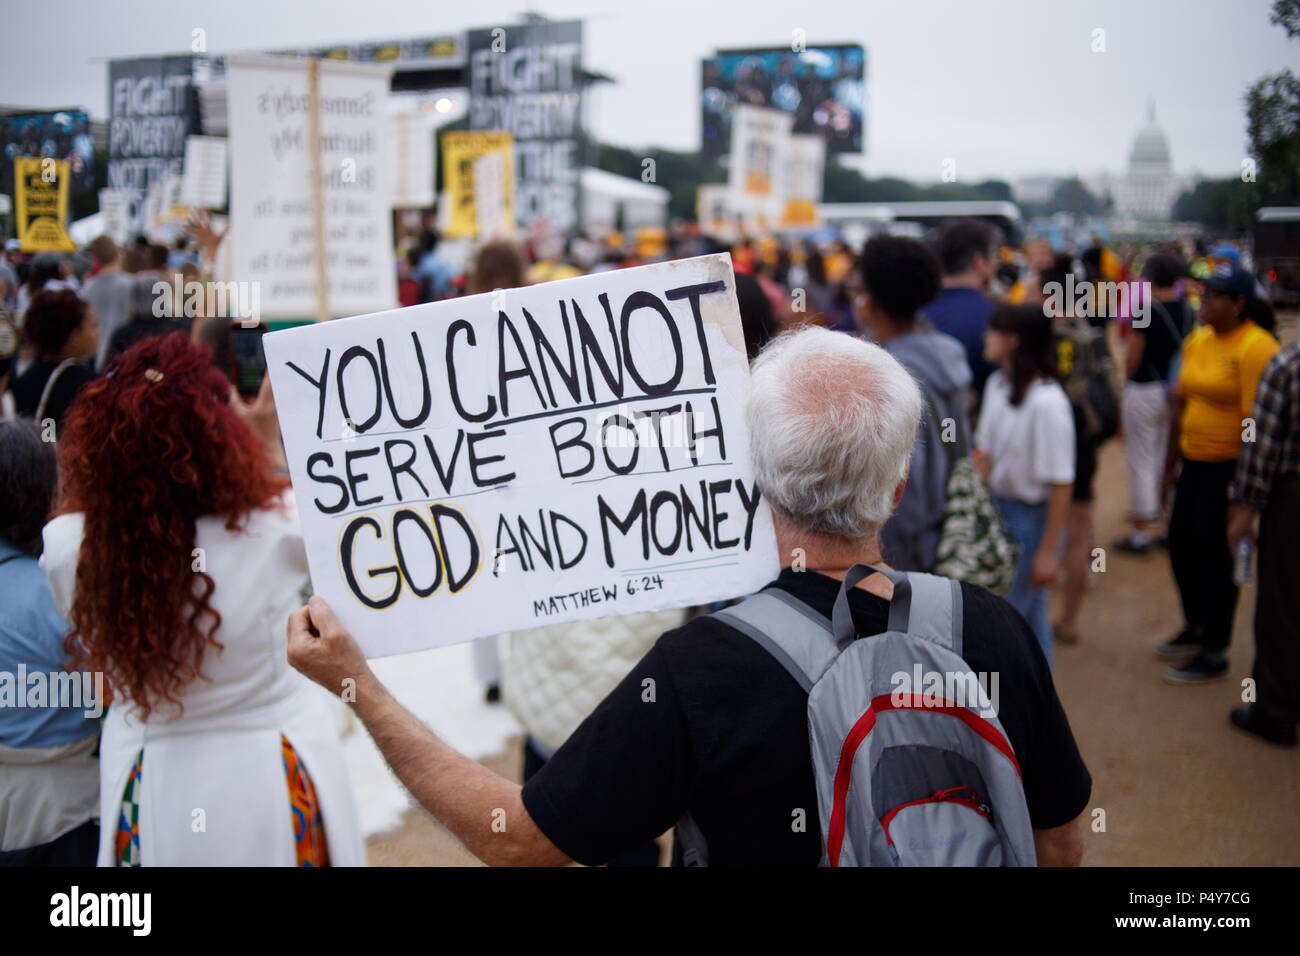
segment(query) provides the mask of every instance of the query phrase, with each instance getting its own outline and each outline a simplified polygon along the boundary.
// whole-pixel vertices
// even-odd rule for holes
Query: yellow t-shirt
[[[1185,403],[1181,421],[1180,451],[1185,459],[1207,462],[1229,461],[1238,457],[1243,433],[1243,420],[1251,414],[1257,387],[1264,367],[1280,347],[1278,342],[1248,319],[1227,335],[1216,335],[1212,327],[1203,325],[1188,335],[1183,345],[1181,367],[1177,388]]]

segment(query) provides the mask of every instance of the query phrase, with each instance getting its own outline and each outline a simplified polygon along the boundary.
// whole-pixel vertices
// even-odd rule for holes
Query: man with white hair
[[[375,678],[355,643],[318,597],[290,617],[288,655],[293,666],[329,689],[355,679],[355,710],[408,790],[480,859],[493,865],[600,864],[689,816],[707,843],[710,865],[817,865],[823,852],[807,723],[808,694],[762,645],[713,616],[699,617],[664,635],[522,789],[448,747],[397,702]],[[846,571],[861,561],[884,567],[877,536],[903,492],[922,405],[917,386],[899,363],[876,345],[822,329],[810,328],[773,340],[754,364],[747,415],[756,477],[773,510],[783,570],[769,588],[781,588],[829,618]],[[1027,623],[1009,604],[981,588],[963,585],[963,656],[972,670],[1000,675],[1000,719],[1019,762],[1039,864],[1077,865],[1083,853],[1077,819],[1087,805],[1092,785],[1053,687],[1049,668]],[[886,630],[892,582],[873,573],[848,594],[857,635],[865,639]]]

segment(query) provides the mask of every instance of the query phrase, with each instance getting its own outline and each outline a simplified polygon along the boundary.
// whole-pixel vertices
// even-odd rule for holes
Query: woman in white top
[[[1069,510],[1075,471],[1074,419],[1069,400],[1056,378],[1051,319],[1037,306],[1001,306],[991,314],[984,342],[984,358],[998,368],[986,383],[975,443],[974,462],[988,486],[997,509],[1022,549],[1008,601],[1022,613],[1035,633],[1050,665],[1053,657],[1046,588],[1057,578],[1059,542]]]
[[[287,665],[285,622],[310,580],[293,499],[274,470],[272,452],[283,460],[269,387],[249,409],[211,362],[207,349],[176,333],[140,342],[111,363],[106,376],[86,387],[72,407],[62,433],[59,515],[45,527],[43,564],[56,602],[73,626],[66,646],[80,664],[105,673],[113,701],[105,719],[100,755],[101,865],[365,865],[364,846],[328,698]]]

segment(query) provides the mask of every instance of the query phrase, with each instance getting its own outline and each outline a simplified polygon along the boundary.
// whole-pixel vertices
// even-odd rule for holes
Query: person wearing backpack
[[[377,681],[355,641],[319,596],[289,617],[288,662],[321,685],[336,691],[345,675],[356,682],[354,710],[410,792],[482,861],[503,865],[599,864],[678,823],[674,864],[798,866],[931,862],[953,848],[949,862],[1078,865],[1083,854],[1079,818],[1088,805],[1092,783],[1052,683],[1050,669],[1025,620],[1008,602],[977,586],[892,570],[881,561],[879,532],[903,494],[923,403],[913,378],[883,348],[815,326],[774,339],[754,363],[747,406],[754,474],[772,508],[783,570],[759,595],[717,614],[700,616],[663,635],[522,788],[446,746]],[[913,684],[913,662],[929,687],[929,676],[997,675],[987,699],[958,706]],[[889,740],[909,741],[893,758],[917,755],[914,772],[881,759]],[[851,724],[827,722],[827,704],[842,704]],[[849,744],[863,757],[838,768],[834,762]],[[970,748],[964,764],[953,747]]]
[[[971,373],[962,343],[950,335],[936,331],[918,318],[918,309],[933,299],[940,289],[939,263],[919,240],[898,236],[877,236],[866,243],[858,263],[864,287],[858,310],[859,320],[869,336],[903,365],[917,382],[924,400],[921,430],[911,457],[909,479],[902,498],[881,533],[883,552],[892,566],[901,570],[931,570],[935,564],[947,498],[947,485],[951,469],[948,445],[967,447],[970,443],[964,419]]]
[[[1172,252],[1157,251],[1146,260],[1141,275],[1150,286],[1147,316],[1140,322],[1134,322],[1124,348],[1126,380],[1123,391],[1122,412],[1128,467],[1131,532],[1111,546],[1129,554],[1148,555],[1152,540],[1149,529],[1158,526],[1162,516],[1161,486],[1169,428],[1170,390],[1176,380],[1178,356],[1183,340],[1193,325],[1190,309],[1175,289],[1175,283],[1186,274],[1186,267]]]

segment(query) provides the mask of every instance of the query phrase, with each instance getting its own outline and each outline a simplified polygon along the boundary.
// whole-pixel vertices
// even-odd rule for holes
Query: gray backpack
[[[1015,753],[997,717],[997,676],[975,675],[961,657],[962,595],[959,582],[927,574],[887,571],[859,563],[848,571],[829,620],[782,589],[767,589],[713,615],[763,646],[809,694],[808,721],[823,841],[822,866],[1036,866],[1032,828]],[[846,592],[875,570],[894,582],[887,632],[857,640]],[[677,825],[686,865],[707,865],[707,847],[698,828],[688,816]]]

